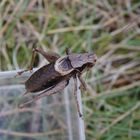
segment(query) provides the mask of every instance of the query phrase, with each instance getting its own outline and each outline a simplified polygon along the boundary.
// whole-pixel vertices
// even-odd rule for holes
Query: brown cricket
[[[82,88],[86,90],[86,85],[84,81],[81,76],[84,71],[85,70],[90,68],[94,66],[97,60],[97,58],[96,54],[92,53],[71,53],[68,48],[66,51],[66,56],[61,57],[59,54],[52,52],[45,52],[43,49],[39,48],[33,48],[33,53],[32,58],[31,65],[29,69],[32,70],[33,68],[33,63],[35,56],[35,52],[39,53],[45,57],[48,61],[50,63],[42,67],[31,75],[27,81],[25,83],[26,92],[23,94],[26,94],[30,92],[39,92],[38,94],[34,96],[34,98],[20,105],[20,107],[23,107],[28,104],[45,96],[48,96],[59,92],[63,90],[68,84],[70,79],[73,78],[74,80],[74,94],[78,111],[80,117],[82,116],[81,112],[79,108],[79,104],[77,98],[77,77],[80,81],[81,85]],[[17,74],[21,74],[24,72],[29,70],[25,70],[20,72]]]

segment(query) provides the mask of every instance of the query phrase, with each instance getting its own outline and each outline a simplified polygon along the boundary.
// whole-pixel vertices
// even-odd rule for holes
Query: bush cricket
[[[39,53],[44,56],[44,57],[49,63],[42,67],[31,75],[27,81],[25,83],[26,93],[25,91],[24,95],[30,92],[40,92],[40,93],[34,96],[34,98],[20,105],[20,107],[23,107],[28,104],[45,96],[48,96],[57,93],[61,91],[69,84],[69,81],[72,77],[74,80],[74,94],[76,102],[78,112],[80,117],[82,116],[81,112],[79,108],[79,104],[77,98],[77,77],[80,81],[81,85],[82,88],[86,90],[86,84],[81,76],[84,71],[85,70],[90,68],[94,66],[97,60],[97,58],[96,54],[92,53],[71,53],[69,49],[66,50],[66,56],[61,57],[59,54],[52,52],[46,52],[42,49],[38,47],[39,48],[33,48],[33,51],[31,64],[29,70],[32,70],[35,57],[35,53]],[[28,70],[25,70],[18,73],[19,75]]]

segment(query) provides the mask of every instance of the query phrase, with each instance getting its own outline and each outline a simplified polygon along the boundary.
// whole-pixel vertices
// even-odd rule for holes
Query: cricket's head
[[[84,62],[85,60],[85,64],[87,64],[87,67],[93,67],[95,64],[97,60],[97,58],[96,54],[92,53],[89,53],[85,54],[85,58]]]
[[[69,55],[69,57],[71,64],[73,68],[79,68],[85,66],[90,68],[90,67],[94,66],[97,60],[97,58],[96,54],[92,53],[82,53],[80,54],[73,54]]]

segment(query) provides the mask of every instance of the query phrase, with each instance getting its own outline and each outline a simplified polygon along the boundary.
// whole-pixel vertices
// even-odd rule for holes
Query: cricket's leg
[[[66,48],[66,53],[67,55],[71,54],[71,52],[69,48]]]
[[[60,56],[56,53],[52,52],[48,52],[48,53],[43,50],[43,49],[38,47],[38,48],[33,47],[33,49],[31,63],[28,69],[18,72],[18,75],[20,75],[25,72],[30,71],[33,69],[33,65],[35,60],[36,53],[40,53],[42,55],[50,62],[55,62]]]
[[[82,113],[81,113],[79,104],[77,96],[77,80],[76,76],[73,77],[74,81],[74,94],[76,102],[78,113],[80,118],[81,116],[82,118]]]
[[[78,74],[78,78],[79,78],[81,84],[80,87],[85,90],[87,89],[87,86],[84,80],[83,79],[81,74]]]
[[[24,96],[30,92],[26,90],[23,94],[20,95],[23,96]]]
[[[54,94],[55,94],[61,91],[68,85],[69,81],[67,80],[63,81],[62,81],[56,85],[48,89],[42,93],[39,94],[35,96],[35,100],[36,98],[37,100],[43,97],[48,96]]]
[[[42,55],[50,62],[54,62],[59,58],[60,58],[59,54],[58,54],[54,52],[46,52],[41,48],[37,47],[39,48],[34,48],[34,50]]]
[[[36,101],[37,100],[38,100],[43,97],[53,95],[51,94],[55,94],[61,91],[68,85],[68,81],[66,79],[65,81],[61,81],[61,82],[54,86],[49,88],[50,89],[46,89],[46,90],[42,92],[37,95],[36,95],[31,99],[28,101],[24,103],[19,106],[21,108],[25,107],[26,105]]]
[[[28,69],[21,71],[18,72],[17,75],[21,75],[25,72],[30,71],[32,71],[34,62],[35,60],[36,50],[33,48],[31,61],[30,66],[29,65]]]

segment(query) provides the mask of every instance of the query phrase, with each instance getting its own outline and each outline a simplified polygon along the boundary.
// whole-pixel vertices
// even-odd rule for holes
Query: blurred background
[[[84,73],[83,76],[88,86],[87,91],[82,91],[83,114],[84,114],[86,140],[139,140],[140,138],[140,65],[140,0],[9,0],[0,0],[0,71],[8,71],[21,69],[25,69],[29,66],[31,59],[32,47],[35,41],[37,46],[40,47],[47,51],[53,51],[63,55],[65,54],[65,49],[70,48],[72,52],[76,53],[83,52],[93,52],[97,54],[98,58],[97,64],[89,71]],[[58,115],[56,119],[53,113],[58,111],[58,106],[57,102],[61,100],[59,95],[55,95],[59,98],[55,99],[54,98],[56,107],[53,107],[54,112],[50,113],[47,119],[52,122],[51,127],[56,126],[57,130],[46,133],[48,123],[44,114],[51,108],[46,106],[41,106],[41,102],[42,100],[36,103],[36,109],[28,108],[21,110],[14,109],[15,104],[19,102],[18,96],[19,90],[21,94],[24,90],[23,84],[17,91],[17,84],[21,84],[22,79],[20,82],[14,78],[11,80],[1,80],[0,82],[1,88],[0,93],[0,136],[2,140],[24,140],[33,139],[46,140],[45,136],[50,135],[49,140],[54,139],[64,140],[69,138],[60,136],[59,133],[65,135],[65,126],[63,122],[63,117]],[[44,65],[48,62],[41,56],[37,54],[34,67],[39,67]],[[73,116],[73,127],[76,134],[78,124]],[[14,83],[12,91],[3,86]],[[33,115],[33,113],[40,112],[41,115]],[[79,139],[76,135],[73,140]],[[58,137],[53,138],[54,134]],[[39,125],[43,123],[45,125]],[[64,129],[59,129],[60,127]]]

